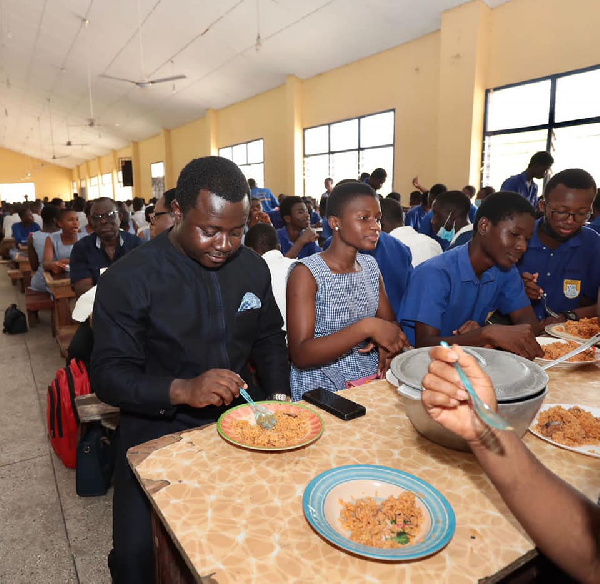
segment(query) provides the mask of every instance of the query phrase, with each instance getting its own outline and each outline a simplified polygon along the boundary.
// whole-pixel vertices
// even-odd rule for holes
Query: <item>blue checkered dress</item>
[[[315,338],[330,335],[362,319],[376,316],[379,300],[379,268],[374,258],[363,254],[357,254],[357,261],[363,269],[359,272],[340,274],[333,274],[318,252],[301,261],[311,272],[317,284],[316,303]],[[292,365],[291,370],[291,385],[292,397],[294,401],[301,399],[304,392],[320,387],[337,392],[345,387],[345,382],[376,374],[378,363],[378,352],[374,350],[367,354],[359,354],[357,350],[366,345],[364,341],[329,364],[313,368],[300,369]]]

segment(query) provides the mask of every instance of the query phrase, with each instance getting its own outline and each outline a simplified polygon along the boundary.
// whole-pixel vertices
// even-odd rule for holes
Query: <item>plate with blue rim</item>
[[[322,537],[343,550],[354,554],[372,559],[394,561],[414,560],[432,555],[442,549],[450,542],[456,527],[455,513],[446,498],[430,484],[415,476],[400,470],[378,465],[348,465],[331,469],[316,476],[307,486],[303,495],[303,511],[309,523]],[[349,503],[365,497],[373,497],[376,501],[381,502],[390,496],[397,496],[406,491],[415,493],[417,506],[423,511],[423,524],[412,542],[398,548],[379,548],[358,543],[350,539],[350,533],[342,527],[340,517],[342,502]]]

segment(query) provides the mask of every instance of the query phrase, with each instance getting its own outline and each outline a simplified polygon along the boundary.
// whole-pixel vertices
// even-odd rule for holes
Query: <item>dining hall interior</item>
[[[528,177],[527,187],[541,196],[552,175],[581,168],[600,181],[600,50],[595,46],[600,4],[596,0],[0,0],[0,202],[5,226],[11,212],[15,221],[36,201],[44,202],[32,216],[63,222],[62,234],[68,233],[68,209],[78,209],[80,233],[69,244],[74,247],[94,234],[94,223],[107,223],[118,202],[153,236],[159,216],[189,213],[174,191],[188,162],[217,156],[254,181],[262,213],[293,248],[283,198],[319,214],[313,241],[324,249],[327,220],[318,203],[364,174],[383,202],[389,192],[407,223],[411,209],[426,204],[431,185],[454,194],[473,184],[470,226],[484,202],[483,188],[514,190],[501,185],[529,167],[534,153],[550,153],[552,161],[540,176]],[[299,449],[273,453],[244,448],[231,434],[239,419],[221,420],[183,434],[180,428],[129,451],[128,462],[151,510],[156,582],[573,582],[537,549],[540,545],[493,486],[462,436],[427,437],[430,420],[415,389],[395,369],[371,382],[371,390],[349,383],[344,395],[366,407],[367,415],[345,422],[313,405],[307,422],[312,436]],[[27,317],[24,333],[0,336],[0,583],[107,583],[144,581],[110,574],[109,557],[113,548],[113,486],[103,494],[85,493],[86,483],[58,454],[48,412],[55,407],[50,388],[92,311],[88,300],[81,320],[73,310],[101,278],[96,265],[78,289],[72,268],[46,259],[49,236],[33,267],[26,243],[4,229],[0,245],[0,310],[14,305]],[[309,516],[306,505],[317,508],[322,486],[312,480],[333,468],[357,465],[356,478],[387,483],[383,474],[369,474],[376,465],[397,470],[405,488],[423,493],[432,541],[422,542],[424,552],[365,552],[342,539],[323,517]],[[522,430],[524,444],[550,470],[596,503],[599,491],[598,435],[593,446],[559,448],[526,430],[544,404],[575,404],[600,417],[597,347],[592,365],[528,371],[531,392],[519,397],[534,408]],[[115,440],[119,409],[93,397],[95,379],[114,379],[114,373],[92,376],[92,395],[77,397],[76,419],[80,439],[91,429]],[[141,269],[101,298],[106,313],[145,277]],[[564,297],[591,296],[575,276],[565,276]],[[597,316],[596,294],[573,321]],[[513,368],[488,341],[476,345],[499,355],[498,371]],[[337,249],[340,226],[330,223],[330,250]],[[598,196],[583,221],[599,221]],[[516,399],[499,400],[498,413],[507,416]],[[389,320],[403,322],[390,292]],[[419,329],[396,343],[418,346]],[[140,259],[153,240],[131,244]],[[104,338],[106,355],[125,337]],[[384,169],[383,184],[374,187],[369,177]],[[187,308],[168,298],[173,315]],[[164,404],[150,412],[151,420],[164,415]],[[272,209],[263,200],[266,191],[276,196]],[[29,287],[38,270],[43,289]],[[570,207],[565,221],[578,220]],[[350,497],[338,484],[338,498]],[[295,362],[289,321],[290,354]]]

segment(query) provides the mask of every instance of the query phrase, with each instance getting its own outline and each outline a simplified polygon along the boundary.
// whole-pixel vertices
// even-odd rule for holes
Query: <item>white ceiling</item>
[[[288,73],[307,78],[408,41],[440,28],[441,12],[466,2],[462,0],[0,0],[0,146],[70,168],[96,157],[159,133],[162,128],[173,128],[203,116],[207,108],[221,108],[283,84]],[[101,74],[138,80],[185,74],[187,79],[141,89],[132,84],[101,78]],[[88,87],[88,64],[91,82],[93,114],[97,127],[87,127],[91,114]],[[138,7],[142,20],[142,35],[145,71],[141,70]],[[509,0],[485,0],[491,8]],[[256,51],[256,39],[259,28],[262,47]],[[65,146],[67,140],[88,146]]]

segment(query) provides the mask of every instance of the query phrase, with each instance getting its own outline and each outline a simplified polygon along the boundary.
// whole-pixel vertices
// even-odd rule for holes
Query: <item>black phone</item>
[[[302,398],[308,402],[322,409],[343,420],[350,420],[362,416],[366,414],[366,409],[364,406],[323,388],[319,388],[309,391],[303,394]]]

